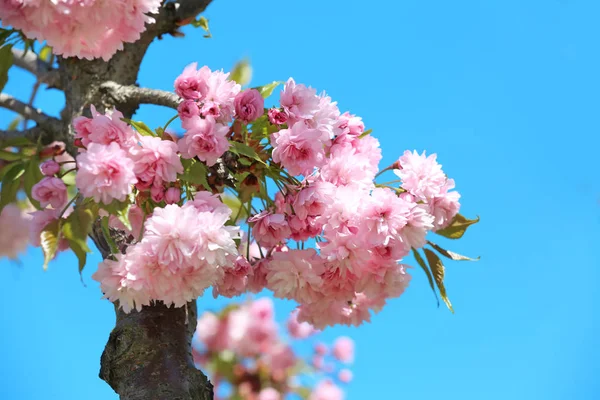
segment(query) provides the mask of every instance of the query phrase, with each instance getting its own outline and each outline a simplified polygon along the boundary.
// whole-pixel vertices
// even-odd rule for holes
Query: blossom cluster
[[[401,296],[410,281],[406,265],[399,263],[412,249],[425,246],[427,232],[447,226],[459,210],[458,193],[450,191],[455,183],[444,175],[435,157],[406,152],[393,167],[402,181],[400,188],[386,187],[374,183],[381,155],[378,140],[367,134],[360,118],[348,113],[341,114],[336,105],[329,97],[289,79],[280,96],[280,107],[268,111],[270,122],[283,128],[270,135],[273,160],[294,175],[301,175],[302,179],[297,185],[286,185],[275,195],[275,204],[249,219],[254,237],[261,246],[267,247],[267,257],[261,261],[260,271],[253,271],[264,275],[264,284],[279,298],[293,299],[299,303],[299,317],[320,328],[334,324],[357,325],[370,319],[370,310],[379,311],[387,298]],[[316,249],[289,249],[283,246],[290,240],[301,242],[316,240]]]
[[[112,0],[58,0],[54,1],[10,0],[0,0],[0,18],[5,26],[9,25],[22,31],[27,37],[45,41],[53,48],[53,52],[58,55],[91,59],[100,57],[107,60],[118,50],[123,50],[123,42],[135,42],[145,29],[145,24],[154,22],[153,18],[148,16],[149,13],[158,13],[161,0],[130,0],[126,1]]]
[[[60,161],[65,146],[42,151],[27,162],[27,169],[39,158],[39,177],[28,194],[38,209],[33,213],[29,226],[31,244],[43,247],[47,260],[71,246],[79,257],[88,250],[85,241],[93,219],[101,217],[103,233],[111,252],[94,275],[107,299],[118,302],[126,312],[159,301],[180,307],[200,296],[210,286],[214,296],[234,297],[249,292],[272,291],[275,297],[297,301],[297,318],[319,329],[332,325],[358,325],[371,319],[371,312],[380,312],[388,299],[400,296],[410,283],[409,266],[402,261],[411,251],[426,246],[428,232],[442,232],[457,216],[460,205],[454,182],[445,175],[435,156],[407,151],[389,167],[379,169],[382,156],[378,140],[369,134],[360,117],[341,111],[331,98],[290,78],[281,89],[278,107],[265,109],[265,99],[277,84],[244,90],[225,73],[190,64],[175,81],[174,90],[181,98],[178,113],[184,133],[179,137],[125,119],[117,109],[99,112],[91,105],[90,115],[74,119],[76,160]],[[22,247],[18,238],[0,238],[0,254],[14,256]],[[388,183],[376,184],[376,177],[392,169],[399,179]],[[5,208],[0,218],[13,219],[18,217],[12,208]],[[114,243],[110,229],[121,231],[121,243]],[[236,201],[227,203],[227,197],[237,196]],[[53,240],[40,241],[43,234]]]
[[[215,398],[223,400],[230,398],[238,398],[246,400],[282,400],[289,394],[293,393],[308,400],[341,400],[345,397],[340,385],[349,383],[352,379],[352,372],[348,367],[354,360],[354,341],[347,337],[338,337],[331,347],[316,340],[318,332],[310,324],[298,321],[296,312],[292,313],[286,323],[286,335],[282,334],[279,326],[275,319],[273,304],[270,298],[260,298],[240,305],[231,305],[219,313],[206,312],[199,317],[193,351],[195,362],[204,370],[210,374],[211,381],[215,387]],[[292,345],[296,342],[310,340],[314,343],[312,354],[299,354]],[[308,371],[315,374],[309,378],[306,376]],[[229,384],[229,394],[225,384]]]

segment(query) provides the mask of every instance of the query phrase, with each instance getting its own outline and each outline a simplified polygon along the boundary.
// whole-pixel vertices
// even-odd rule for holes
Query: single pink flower
[[[261,390],[258,395],[257,400],[281,400],[281,394],[275,389],[271,387],[269,387]]]
[[[305,250],[291,250],[287,252],[277,252],[273,253],[270,261],[267,265],[267,287],[272,290],[275,296],[280,298],[293,299],[302,304],[316,301],[322,297],[320,290],[322,284],[322,280],[320,276],[324,270],[323,262],[314,249],[309,249]]]
[[[63,181],[59,178],[51,176],[46,176],[32,187],[32,197],[40,203],[41,207],[45,207],[49,205],[56,209],[63,207],[67,201],[67,188]]]
[[[347,369],[341,369],[338,374],[338,378],[341,382],[345,383],[349,383],[351,382],[353,378],[353,372]]]
[[[332,352],[335,358],[344,363],[351,363],[354,358],[354,342],[351,338],[347,337],[339,337],[334,343],[332,348]]]
[[[302,119],[310,119],[319,110],[319,98],[316,94],[315,89],[309,88],[302,84],[296,84],[292,78],[289,78],[282,91],[280,97],[280,103],[288,116],[295,120]]]
[[[196,100],[183,100],[179,105],[177,109],[180,117],[182,121],[195,117],[200,116],[200,109],[197,104]]]
[[[171,204],[178,203],[181,199],[181,191],[179,188],[175,187],[171,187],[166,190],[165,197],[164,199],[167,204]]]
[[[208,92],[208,84],[204,78],[198,74],[197,67],[197,63],[193,63],[187,66],[186,66],[181,75],[177,77],[174,84],[176,93],[185,100],[194,100],[203,99]]]
[[[399,168],[393,171],[402,181],[402,187],[419,199],[426,201],[440,194],[448,181],[442,170],[441,165],[437,163],[436,159],[437,155],[433,154],[427,157],[424,152],[420,155],[416,152],[406,151],[399,159]]]
[[[343,393],[341,389],[329,380],[327,379],[320,382],[313,390],[308,399],[309,400],[343,400]]]
[[[131,159],[135,162],[134,171],[139,182],[149,185],[153,182],[173,182],[177,180],[177,174],[183,173],[183,167],[178,152],[177,144],[168,140],[163,140],[157,137],[147,136],[141,136],[138,144],[130,147],[129,151]]]
[[[284,241],[289,237],[291,232],[283,214],[274,214],[269,211],[265,210],[260,213],[248,219],[248,223],[252,224],[252,232],[255,238],[261,246],[272,247],[279,243]]]
[[[275,108],[272,108],[268,110],[268,117],[271,124],[276,125],[281,125],[287,122],[288,116],[287,118],[287,114],[279,109]]]
[[[264,99],[258,90],[254,89],[249,89],[237,94],[234,101],[235,110],[237,118],[247,123],[252,122],[262,116],[264,111]]]
[[[271,136],[271,144],[274,148],[272,155],[274,161],[281,164],[284,167],[293,175],[308,175],[313,172],[314,168],[322,166],[325,160],[325,156],[324,145],[322,141],[322,134],[317,130],[308,128],[303,124],[296,124],[290,129],[283,129]]]
[[[298,312],[297,310],[293,310],[286,324],[288,332],[291,337],[298,339],[304,339],[318,332],[313,326],[305,322],[299,322],[297,318]]]
[[[48,160],[43,162],[40,164],[40,169],[42,173],[46,176],[52,176],[56,174],[60,171],[60,166],[56,161],[52,160]]]
[[[123,202],[132,191],[132,187],[137,181],[134,172],[134,162],[129,158],[127,153],[116,143],[113,142],[108,145],[103,145],[95,143],[90,144],[87,151],[78,155],[77,158],[78,172],[76,176],[76,185],[80,192],[86,197],[91,197],[98,203],[110,204],[115,199]]]
[[[31,216],[22,211],[16,204],[9,204],[4,207],[0,213],[0,225],[3,229],[0,229],[0,257],[7,257],[12,259],[16,259],[20,253],[26,249],[29,241],[29,232],[31,221]]]
[[[226,137],[230,127],[215,122],[214,118],[209,116],[205,118],[194,118],[190,119],[183,138],[178,141],[178,146],[181,153],[184,158],[192,158],[197,156],[200,160],[205,162],[209,166],[214,165],[219,157],[221,157],[229,148],[229,143]]]

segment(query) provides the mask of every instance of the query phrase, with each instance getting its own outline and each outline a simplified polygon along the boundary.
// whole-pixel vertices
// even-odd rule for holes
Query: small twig
[[[38,79],[40,81],[47,84],[51,88],[60,88],[60,78],[58,70],[54,69],[51,65],[40,59],[31,51],[25,52],[20,49],[13,48],[12,49],[14,64],[18,67],[30,72],[35,75]]]

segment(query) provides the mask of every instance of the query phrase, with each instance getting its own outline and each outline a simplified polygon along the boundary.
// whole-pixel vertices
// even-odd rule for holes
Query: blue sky
[[[325,340],[345,333],[357,341],[355,380],[347,387],[347,399],[412,399],[597,399],[600,395],[600,339],[599,286],[600,192],[598,173],[600,67],[598,2],[592,0],[468,1],[365,1],[239,2],[219,0],[206,11],[214,38],[202,39],[202,31],[187,30],[185,39],[168,38],[153,44],[143,64],[139,83],[151,87],[171,90],[173,80],[190,61],[227,69],[244,56],[252,59],[254,85],[290,77],[328,92],[343,109],[360,115],[381,141],[386,166],[406,149],[435,152],[462,195],[463,214],[483,218],[460,242],[440,242],[453,250],[482,258],[478,263],[447,263],[447,289],[457,312],[453,315],[436,304],[421,270],[414,269],[411,288],[360,329],[334,328],[323,333]],[[96,253],[90,260],[81,285],[74,256],[63,254],[43,273],[40,251],[30,250],[19,265],[0,261],[0,305],[0,399],[117,399],[111,389],[97,377],[100,355],[114,321],[113,310],[90,277],[100,257]],[[5,91],[26,100],[31,79],[15,70]],[[137,115],[151,126],[162,125],[174,112],[156,107],[145,107]],[[42,92],[36,105],[56,114],[63,100],[57,93]],[[223,304],[209,296],[199,300],[199,309],[211,309]],[[289,302],[278,302],[280,319],[293,307]],[[0,109],[0,122],[5,126],[11,117]]]

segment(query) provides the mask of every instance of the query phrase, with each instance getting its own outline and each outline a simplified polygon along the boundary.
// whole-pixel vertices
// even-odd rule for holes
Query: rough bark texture
[[[166,399],[183,399],[206,400],[213,399],[212,385],[201,371],[194,367],[191,350],[191,339],[196,326],[197,312],[195,302],[189,302],[186,308],[169,308],[161,303],[145,308],[140,312],[132,312],[128,314],[116,309],[117,321],[102,355],[100,375],[123,399],[131,400]]]
[[[197,312],[195,303],[189,303],[187,308],[168,308],[162,304],[142,308],[141,312],[124,313],[115,308],[117,321],[102,356],[100,376],[125,400],[175,400],[207,400],[213,398],[212,386],[203,373],[194,367],[191,354],[191,339],[195,329]],[[211,0],[183,0],[172,2],[165,2],[156,18],[156,23],[149,25],[137,42],[125,45],[124,51],[120,51],[107,62],[100,60],[82,60],[74,58],[58,58],[59,69],[53,71],[38,60],[26,58],[17,61],[17,65],[33,73],[43,72],[46,80],[52,80],[52,86],[64,90],[66,103],[60,120],[51,119],[52,124],[46,123],[42,116],[36,115],[38,126],[20,134],[29,136],[42,135],[43,141],[61,140],[65,142],[69,151],[74,153],[72,119],[87,112],[92,103],[99,110],[116,107],[127,117],[131,117],[141,103],[152,102],[153,91],[135,90],[140,65],[148,47],[155,38],[176,31],[181,22],[193,18],[205,9]],[[97,223],[91,236],[105,259],[110,252]],[[128,243],[120,231],[111,230],[111,235],[124,253]],[[172,107],[177,105],[177,97],[163,95],[154,103]],[[1,132],[3,137],[18,136],[18,131]]]

